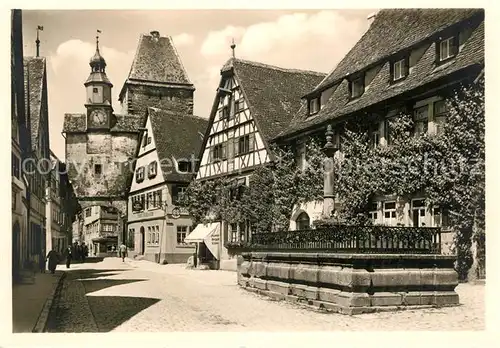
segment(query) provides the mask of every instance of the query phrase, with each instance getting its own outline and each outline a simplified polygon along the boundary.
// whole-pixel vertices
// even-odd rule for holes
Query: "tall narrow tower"
[[[86,88],[86,101],[85,106],[87,110],[87,130],[95,129],[104,130],[109,130],[110,126],[110,121],[113,110],[111,102],[111,92],[113,85],[109,80],[105,72],[106,64],[105,60],[100,53],[99,48],[99,37],[97,34],[96,39],[96,50],[94,55],[90,60],[91,71],[89,76],[84,85]]]

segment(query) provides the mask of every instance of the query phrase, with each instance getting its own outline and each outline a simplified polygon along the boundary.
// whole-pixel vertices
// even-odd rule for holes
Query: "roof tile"
[[[405,48],[412,46],[448,27],[472,16],[484,13],[483,9],[384,9],[377,14],[374,21],[368,30],[328,76],[325,80],[320,83],[313,91],[318,91],[350,74],[354,73]]]
[[[191,156],[197,156],[200,151],[203,139],[202,136],[208,125],[208,120],[197,116],[180,114],[168,111],[150,107],[148,110],[148,116],[151,122],[156,149],[160,162],[165,159],[191,159]],[[174,171],[170,173],[163,171],[165,181],[178,181],[187,182],[192,179],[192,175],[180,174]]]
[[[228,69],[233,68],[240,85],[249,105],[252,116],[257,121],[260,133],[264,136],[265,139],[270,139],[276,135],[288,125],[293,116],[299,109],[301,105],[301,96],[318,84],[326,75],[325,73],[292,69],[287,69],[255,62],[232,58],[223,66],[223,71]]]
[[[462,49],[454,59],[441,66],[435,67],[435,43],[421,42],[427,49],[423,55],[413,68],[410,74],[401,83],[390,84],[390,71],[389,62],[383,59],[378,62],[385,64],[374,78],[362,96],[350,102],[347,78],[342,79],[339,86],[319,113],[309,118],[304,109],[298,112],[287,129],[276,137],[286,137],[336,118],[349,114],[378,103],[382,102],[451,74],[475,65],[484,65],[484,19],[482,21],[465,43]],[[388,19],[387,14],[396,14],[391,22],[395,22],[401,15],[391,10],[382,18]],[[459,13],[453,18],[457,18],[463,15],[462,10],[455,10]],[[371,62],[371,54],[366,52],[367,62]],[[414,37],[417,35],[407,30],[409,36]],[[336,74],[346,76],[336,68]],[[393,31],[392,36],[399,36],[399,32]],[[439,29],[448,28],[441,23]],[[411,28],[421,33],[420,28]],[[395,24],[396,29],[401,28]],[[387,40],[392,41],[388,36]],[[430,35],[427,29],[426,33]],[[406,10],[398,10],[404,12]],[[450,10],[446,10],[448,14]]]
[[[45,70],[46,66],[46,61],[45,57],[24,57],[24,66],[25,100],[30,119],[31,131],[30,129],[31,138],[31,142],[34,148],[36,148],[38,143],[38,135],[40,123],[40,119],[42,108],[42,99],[44,87],[46,88]]]
[[[155,37],[151,35],[141,35],[136,53],[128,78],[132,80],[140,80],[159,83],[184,84],[192,85],[175,48],[171,37]]]

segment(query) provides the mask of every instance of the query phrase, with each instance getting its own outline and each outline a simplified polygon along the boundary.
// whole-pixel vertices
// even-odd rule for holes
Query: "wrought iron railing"
[[[245,250],[253,251],[284,251],[291,250],[341,252],[372,253],[422,253],[441,254],[441,232],[439,228],[390,226],[354,226],[338,225],[325,228],[303,230],[257,233],[252,234],[250,242],[246,244]]]

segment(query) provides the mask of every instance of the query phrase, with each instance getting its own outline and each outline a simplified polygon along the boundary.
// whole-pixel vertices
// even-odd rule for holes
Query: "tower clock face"
[[[102,110],[93,110],[90,116],[91,118],[92,124],[98,126],[102,126],[107,124],[107,113]]]

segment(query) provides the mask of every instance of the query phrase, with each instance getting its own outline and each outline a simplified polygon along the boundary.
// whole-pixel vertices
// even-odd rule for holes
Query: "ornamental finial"
[[[326,142],[323,148],[323,150],[327,156],[328,157],[333,157],[334,154],[336,150],[336,146],[332,143],[334,133],[330,124],[327,124],[327,129],[325,133],[326,137]]]

